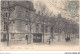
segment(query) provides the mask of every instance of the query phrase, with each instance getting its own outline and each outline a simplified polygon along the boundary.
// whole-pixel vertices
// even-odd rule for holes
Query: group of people
[[[67,42],[71,40],[71,38],[67,36],[65,39],[66,43]],[[49,44],[51,44],[52,40],[52,38],[49,38],[48,41]],[[26,35],[27,45],[28,43],[28,35]]]
[[[67,42],[71,41],[71,38],[70,37],[66,37],[65,40]],[[52,38],[49,38],[48,41],[49,44],[51,44]]]

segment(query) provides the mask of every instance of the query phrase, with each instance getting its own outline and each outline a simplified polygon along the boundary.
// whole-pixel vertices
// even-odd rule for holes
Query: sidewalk
[[[72,50],[70,51],[75,50],[73,51],[79,50],[79,47],[78,40],[74,41],[76,42],[70,41],[71,42],[59,41],[55,40],[50,44],[41,44],[43,43],[35,44],[37,43],[31,44],[13,44],[9,46],[6,45],[6,42],[2,43],[1,44],[0,50],[4,50],[7,51],[5,50],[17,51],[15,50],[20,51],[27,51],[25,50],[30,51],[36,51],[34,50],[45,51],[43,50],[52,51],[50,50],[54,51],[58,51],[59,50],[60,51],[65,50],[63,51]]]

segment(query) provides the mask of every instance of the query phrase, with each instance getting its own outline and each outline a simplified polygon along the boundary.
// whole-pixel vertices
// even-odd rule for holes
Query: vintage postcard
[[[0,9],[1,7],[0,16],[0,51],[79,51],[79,0],[1,0],[0,3]]]

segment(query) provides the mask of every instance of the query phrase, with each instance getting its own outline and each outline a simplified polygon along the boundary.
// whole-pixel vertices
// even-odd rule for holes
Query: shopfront
[[[38,33],[34,33],[33,36],[33,43],[42,43],[42,34]]]

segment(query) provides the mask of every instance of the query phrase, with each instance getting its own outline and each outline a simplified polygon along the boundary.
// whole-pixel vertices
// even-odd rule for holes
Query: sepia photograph
[[[4,1],[6,0],[1,0],[0,3],[0,9],[1,7],[0,14],[1,14],[0,19],[0,51],[79,51],[79,0],[8,0]]]

